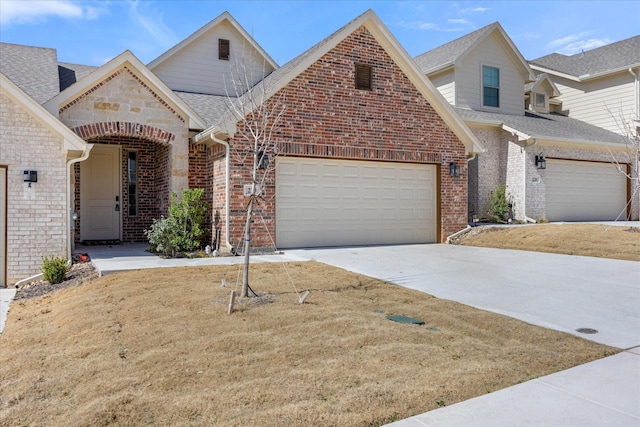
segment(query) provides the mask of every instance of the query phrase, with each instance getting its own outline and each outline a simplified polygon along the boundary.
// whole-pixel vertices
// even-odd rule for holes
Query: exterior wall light
[[[535,156],[535,164],[538,169],[546,169],[546,161],[545,157],[541,154]]]
[[[23,181],[28,183],[28,186],[31,187],[31,183],[36,183],[37,181],[37,171],[24,170],[23,175]]]
[[[455,177],[459,177],[460,175],[460,166],[459,164],[455,162],[451,162],[449,165],[449,168],[450,176]]]
[[[267,169],[269,165],[269,156],[266,152],[262,151],[258,151],[258,168],[261,169]]]

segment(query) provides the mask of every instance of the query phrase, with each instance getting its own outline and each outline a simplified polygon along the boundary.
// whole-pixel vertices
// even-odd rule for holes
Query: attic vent
[[[371,90],[372,88],[372,67],[371,65],[355,63],[355,81],[356,89]]]
[[[230,41],[226,39],[219,39],[219,59],[222,60],[229,60],[230,54]]]

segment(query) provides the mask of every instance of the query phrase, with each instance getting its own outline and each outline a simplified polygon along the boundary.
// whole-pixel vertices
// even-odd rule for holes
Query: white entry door
[[[0,288],[3,288],[7,286],[6,279],[7,264],[6,251],[6,227],[7,205],[7,169],[4,167],[0,167]]]
[[[88,159],[81,163],[80,170],[81,201],[80,218],[81,226],[80,230],[81,240],[119,240],[122,205],[120,187],[121,146],[95,144]]]

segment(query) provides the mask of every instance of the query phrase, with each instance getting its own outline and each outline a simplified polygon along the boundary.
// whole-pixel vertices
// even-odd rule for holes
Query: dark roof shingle
[[[551,70],[577,77],[586,77],[592,75],[596,75],[629,67],[634,67],[640,65],[640,35],[588,51],[568,56],[557,53],[550,54],[531,61],[530,64]]]

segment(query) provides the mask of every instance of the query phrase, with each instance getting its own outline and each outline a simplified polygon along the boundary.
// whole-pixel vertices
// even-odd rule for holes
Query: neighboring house
[[[69,253],[73,237],[70,226],[72,212],[69,208],[72,195],[69,176],[73,164],[86,158],[91,150],[91,145],[84,141],[48,112],[4,75],[0,72],[0,287],[5,287],[9,284],[37,273],[43,256],[56,256]]]
[[[500,25],[497,22],[416,57],[416,62],[472,130],[487,150],[469,162],[469,216],[485,217],[492,194],[498,185],[505,184],[512,208],[511,217],[517,220],[534,221],[544,218],[553,221],[572,221],[638,219],[638,198],[630,196],[637,191],[637,180],[630,181],[616,168],[615,159],[626,159],[627,147],[621,135],[583,121],[557,113],[567,108],[558,100],[563,90],[547,71],[537,76]],[[637,176],[632,164],[622,163],[623,170]]]
[[[571,117],[617,133],[626,133],[629,129],[624,129],[623,122],[630,123],[637,120],[640,113],[640,35],[595,49],[568,56],[554,53],[528,62],[536,74],[546,74],[561,93],[554,99],[561,104],[557,107]]]
[[[223,14],[146,66],[128,50],[99,68],[58,62],[55,50],[0,43],[2,121],[0,151],[0,222],[7,235],[0,235],[0,269],[5,286],[39,271],[41,255],[70,255],[73,241],[126,242],[145,241],[144,231],[167,210],[171,193],[187,188],[204,188],[214,224],[211,242],[232,249],[242,234],[247,199],[242,188],[249,182],[246,165],[230,158],[227,149],[244,150],[247,144],[233,131],[243,124],[229,120],[226,93],[237,66],[259,64],[244,73],[266,88],[270,96],[283,95],[287,101],[286,115],[275,138],[279,148],[273,172],[264,190],[265,200],[256,212],[252,247],[332,246],[336,245],[439,242],[467,225],[467,159],[484,150],[480,143],[371,10],[280,68],[227,12]],[[23,171],[38,171],[38,183],[22,182]],[[450,175],[450,166],[458,166],[459,176]]]

